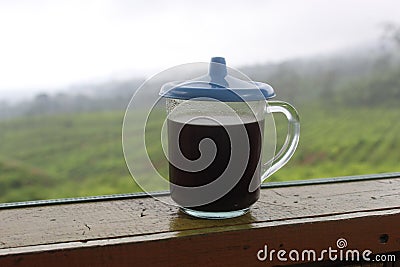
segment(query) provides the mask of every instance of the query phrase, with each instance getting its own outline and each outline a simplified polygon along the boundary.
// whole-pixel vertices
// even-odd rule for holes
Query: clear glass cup
[[[268,101],[264,100],[240,102],[224,102],[213,99],[199,98],[184,100],[170,98],[166,100],[167,105],[168,145],[169,173],[171,198],[180,206],[183,212],[196,217],[212,219],[233,218],[247,213],[252,205],[259,199],[261,183],[271,175],[287,163],[294,153],[298,143],[300,130],[299,116],[294,108],[287,103],[279,101]],[[279,112],[284,114],[288,120],[288,130],[285,143],[278,153],[266,162],[262,162],[263,157],[264,129],[275,131],[274,127],[265,127],[265,118],[273,112]]]
[[[231,218],[245,214],[260,197],[260,186],[263,181],[287,163],[295,151],[299,140],[300,128],[299,117],[295,109],[288,103],[269,100],[275,96],[273,88],[266,83],[254,82],[238,71],[227,67],[224,57],[211,58],[208,73],[192,80],[181,82],[170,82],[163,85],[159,94],[166,99],[167,111],[169,178],[171,198],[189,215],[204,218]],[[276,139],[275,124],[272,115],[275,112],[283,113],[288,120],[288,132],[283,147],[275,155]]]

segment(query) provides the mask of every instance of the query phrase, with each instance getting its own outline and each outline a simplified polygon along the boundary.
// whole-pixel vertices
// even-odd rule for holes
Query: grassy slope
[[[138,191],[139,189],[130,177],[123,158],[121,143],[121,129],[123,116],[122,112],[105,112],[23,118],[0,122],[0,202],[106,194]],[[291,162],[273,176],[271,180],[287,180],[399,171],[400,153],[400,125],[398,121],[400,109],[375,108],[326,110],[308,107],[300,111],[302,131],[299,148]],[[284,134],[286,122],[277,118],[279,134]]]
[[[130,176],[125,164],[121,147],[121,128],[123,116],[122,112],[109,112],[107,113],[94,113],[23,118],[0,123],[0,201],[7,201],[67,197],[137,191],[138,190]]]

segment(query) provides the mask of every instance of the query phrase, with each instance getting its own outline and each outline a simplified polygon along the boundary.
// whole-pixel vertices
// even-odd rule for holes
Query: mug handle
[[[300,123],[299,116],[296,110],[293,106],[288,103],[281,101],[269,101],[267,107],[267,113],[283,113],[286,117],[288,121],[288,130],[286,138],[284,144],[280,150],[271,160],[263,165],[269,164],[272,160],[272,165],[261,177],[261,182],[263,182],[287,163],[293,155],[297,147],[299,141],[300,131]]]

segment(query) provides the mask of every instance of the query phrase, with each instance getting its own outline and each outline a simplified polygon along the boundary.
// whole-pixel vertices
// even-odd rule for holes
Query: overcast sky
[[[54,91],[72,84],[150,74],[178,64],[200,61],[208,61],[211,56],[225,56],[230,66],[278,61],[296,57],[323,54],[377,39],[381,31],[380,25],[385,22],[395,22],[400,24],[400,1],[390,0],[331,0],[211,1],[180,1],[174,0],[160,1],[98,0],[89,1],[81,0],[0,0],[0,99],[41,91]]]

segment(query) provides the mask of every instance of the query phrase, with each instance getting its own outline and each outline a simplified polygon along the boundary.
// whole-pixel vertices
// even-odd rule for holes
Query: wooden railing
[[[336,179],[315,180],[297,183],[268,184],[262,190],[260,199],[248,214],[238,218],[225,220],[204,220],[192,218],[180,212],[177,208],[143,195],[126,195],[57,201],[5,204],[0,207],[0,266],[259,266],[307,264],[320,265],[337,265],[400,266],[400,174]],[[345,254],[347,250],[372,251],[367,255],[371,262],[353,261],[340,261],[340,250]],[[330,247],[337,250],[337,260],[331,261],[327,252],[320,259],[321,251]],[[302,260],[301,253],[310,250],[316,251],[316,260],[307,252]],[[345,240],[347,245],[339,250],[337,242]],[[279,260],[277,256],[279,250],[287,252],[280,258],[288,260]],[[386,257],[386,262],[377,262],[375,256]],[[289,254],[293,249],[299,252],[298,261],[295,253]],[[271,257],[270,250],[275,250]]]

